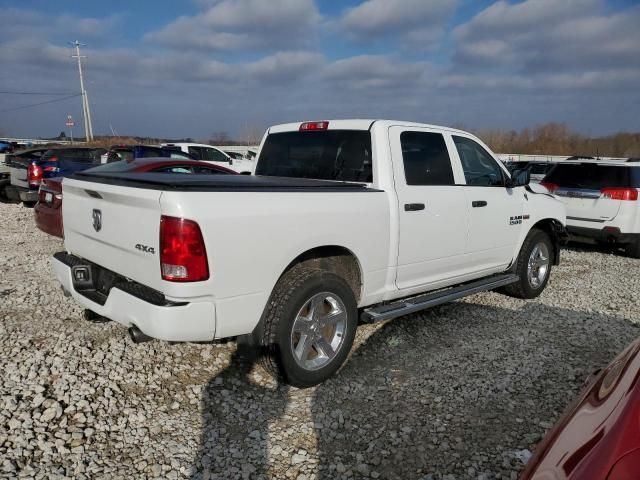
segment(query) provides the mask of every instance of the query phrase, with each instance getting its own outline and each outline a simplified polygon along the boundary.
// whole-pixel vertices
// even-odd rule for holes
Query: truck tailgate
[[[159,202],[162,192],[159,190],[125,187],[65,178],[63,182],[63,218],[65,245],[69,252],[152,288],[160,290],[162,285],[159,256],[159,228],[161,215]]]

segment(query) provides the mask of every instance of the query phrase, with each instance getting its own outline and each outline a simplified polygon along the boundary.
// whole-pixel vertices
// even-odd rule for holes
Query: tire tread
[[[278,322],[282,315],[282,310],[289,300],[293,293],[305,283],[307,279],[321,271],[319,268],[301,264],[294,267],[283,275],[277,284],[269,299],[267,307],[264,314],[261,343],[264,349],[262,355],[260,355],[260,362],[262,366],[266,371],[277,379],[283,380],[284,376],[279,361],[279,353],[277,349],[277,332]]]

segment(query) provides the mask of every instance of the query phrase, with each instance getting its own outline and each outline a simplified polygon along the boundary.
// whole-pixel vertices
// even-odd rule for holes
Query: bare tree
[[[227,145],[231,143],[230,135],[225,131],[219,131],[217,132],[213,132],[210,137],[209,143],[213,145]]]
[[[550,122],[530,129],[526,128],[520,131],[492,130],[480,130],[474,132],[495,151],[501,153],[508,153],[554,155],[581,155],[607,157],[629,157],[640,156],[640,133],[618,133],[603,137],[590,137],[571,131],[565,124]]]
[[[260,126],[255,124],[245,124],[241,134],[240,138],[243,144],[248,145],[259,145],[265,132],[266,128]]]

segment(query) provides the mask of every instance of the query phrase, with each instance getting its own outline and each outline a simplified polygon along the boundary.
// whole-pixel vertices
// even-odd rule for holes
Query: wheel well
[[[556,219],[547,218],[539,221],[532,228],[536,228],[543,231],[549,235],[553,243],[554,249],[554,253],[553,264],[558,266],[560,258],[560,245],[562,240],[564,229],[563,225]]]
[[[343,247],[337,246],[324,246],[314,248],[303,253],[297,257],[288,265],[283,274],[298,265],[304,263],[310,265],[316,266],[320,269],[332,272],[343,278],[352,289],[357,303],[360,299],[362,287],[362,277],[360,265],[355,255],[349,250]]]

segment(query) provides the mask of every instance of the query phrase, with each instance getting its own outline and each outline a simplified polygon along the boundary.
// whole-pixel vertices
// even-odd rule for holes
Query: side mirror
[[[527,169],[514,169],[511,174],[511,179],[508,179],[506,183],[507,188],[512,188],[529,185],[530,181],[530,171]]]

